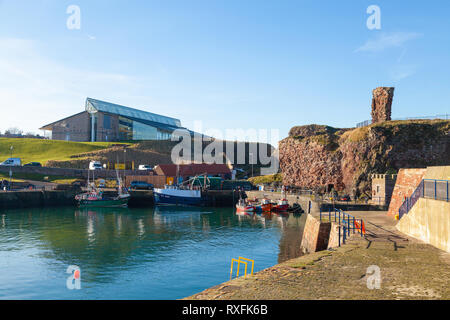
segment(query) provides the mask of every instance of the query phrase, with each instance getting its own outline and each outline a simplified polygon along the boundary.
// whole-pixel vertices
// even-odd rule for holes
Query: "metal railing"
[[[342,236],[343,244],[345,244],[346,240],[352,233],[354,234],[359,233],[363,237],[365,233],[365,228],[363,219],[359,219],[347,213],[340,209],[335,208],[331,211],[331,207],[328,212],[323,212],[320,209],[320,222],[334,222],[338,224],[343,227],[343,231]],[[338,245],[341,246],[341,230],[339,227],[338,234]],[[328,220],[325,219],[328,217]]]
[[[385,205],[390,203],[391,197],[389,196],[384,196],[382,197],[372,197],[370,201],[373,204],[381,205]]]
[[[415,204],[419,198],[426,198],[445,201],[449,202],[449,192],[450,182],[447,180],[423,179],[418,186],[414,191],[411,196],[406,198],[400,207],[398,213],[398,219],[401,219],[403,215],[408,213]]]
[[[444,114],[440,115],[430,116],[412,117],[408,117],[391,119],[391,121],[406,120],[435,120],[433,119],[449,120],[450,118],[450,114]],[[357,123],[356,126],[358,128],[367,126],[371,124],[372,124],[372,120],[365,120],[365,121]]]

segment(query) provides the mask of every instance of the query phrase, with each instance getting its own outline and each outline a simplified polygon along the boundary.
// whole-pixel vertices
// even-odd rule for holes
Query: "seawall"
[[[50,191],[32,190],[26,190],[22,191],[14,191],[8,192],[0,191],[0,209],[9,209],[57,206],[75,206],[76,202],[74,199],[75,195],[81,191],[77,190],[54,190]],[[234,192],[230,190],[209,190],[204,193],[206,200],[206,206],[215,207],[233,207],[239,199],[238,192]],[[154,207],[154,202],[153,191],[141,190],[130,191],[129,207]],[[114,191],[105,191],[105,195],[113,195],[118,194]]]
[[[311,253],[325,250],[338,247],[343,243],[343,232],[340,225],[336,223],[332,222],[322,222],[316,217],[308,213],[302,237],[301,248],[302,252],[307,254]]]
[[[75,195],[75,191],[42,191],[29,190],[25,191],[0,192],[0,209],[32,208],[35,207],[62,206],[68,206],[76,204],[74,199]]]
[[[405,234],[421,240],[438,248],[445,251],[450,252],[450,202],[424,198],[420,198],[410,211],[409,213],[403,216],[396,226],[398,230]]]
[[[295,204],[299,204],[303,210],[307,213],[314,212],[319,213],[320,209],[319,203],[311,200],[310,196],[304,196],[292,194],[287,194],[285,197],[288,201],[291,206]],[[258,199],[265,198],[275,201],[281,199],[281,193],[276,193],[261,191],[247,191],[246,193],[249,199],[258,198]]]

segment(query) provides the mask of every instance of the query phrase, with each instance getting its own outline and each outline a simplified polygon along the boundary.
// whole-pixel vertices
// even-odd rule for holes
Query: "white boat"
[[[186,205],[195,206],[202,205],[203,201],[201,193],[201,190],[183,189],[176,186],[165,186],[165,189],[158,188],[154,188],[153,192],[155,201],[155,204],[166,205]]]

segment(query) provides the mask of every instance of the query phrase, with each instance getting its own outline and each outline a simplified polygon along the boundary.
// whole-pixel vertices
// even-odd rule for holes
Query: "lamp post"
[[[251,159],[252,174],[252,178],[253,176],[253,153],[250,153]]]
[[[125,147],[124,152],[124,178],[125,180],[125,176],[126,164],[126,151],[127,151]]]
[[[11,144],[10,151],[10,155],[11,153],[10,158],[11,159],[10,162],[9,179],[10,177],[9,182],[8,189],[11,189],[12,179],[12,161],[11,163],[12,159],[13,151],[13,147]]]

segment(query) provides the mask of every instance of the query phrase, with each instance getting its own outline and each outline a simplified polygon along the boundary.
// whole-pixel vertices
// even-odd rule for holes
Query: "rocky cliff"
[[[401,168],[418,168],[436,165],[450,165],[450,120],[409,120],[407,121],[386,121],[355,129],[338,129],[327,126],[313,125],[295,127],[290,130],[289,137],[281,141],[279,146],[280,158],[280,166],[282,171],[284,184],[316,189],[322,189],[332,184],[337,191],[345,191],[359,195],[363,193],[370,194],[371,187],[370,174],[375,173],[392,173]]]

